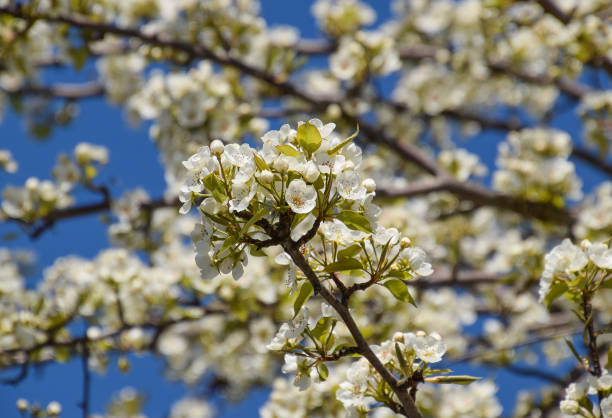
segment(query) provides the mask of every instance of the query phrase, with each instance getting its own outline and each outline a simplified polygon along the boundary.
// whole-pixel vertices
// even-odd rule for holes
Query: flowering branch
[[[294,262],[302,271],[313,286],[315,293],[320,294],[327,303],[331,305],[340,316],[354,339],[361,354],[367,359],[390,387],[401,402],[403,409],[402,413],[409,417],[420,417],[421,415],[416,408],[414,401],[409,395],[407,391],[400,388],[398,383],[394,376],[390,373],[371,350],[369,345],[361,333],[357,325],[349,312],[348,307],[339,302],[320,282],[317,276],[301,253],[298,247],[292,241],[288,240],[282,243],[284,249],[291,257]]]

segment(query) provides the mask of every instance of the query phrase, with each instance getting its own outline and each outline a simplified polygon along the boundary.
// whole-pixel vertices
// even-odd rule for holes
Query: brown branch
[[[552,77],[545,74],[531,74],[513,67],[511,64],[500,61],[489,61],[487,65],[493,72],[504,73],[508,75],[513,76],[523,81],[538,85],[553,85],[566,94],[575,99],[580,99],[592,90],[590,87],[579,82],[565,77]]]
[[[574,10],[568,14],[563,11],[557,4],[554,0],[533,0],[537,3],[549,14],[553,16],[557,19],[564,24],[569,24],[573,16]]]
[[[95,81],[82,84],[68,84],[60,83],[49,86],[25,85],[13,90],[4,90],[4,93],[12,96],[21,95],[34,95],[55,98],[61,98],[71,100],[75,100],[102,96],[105,91],[101,83]]]
[[[6,220],[16,222],[29,228],[28,234],[32,239],[36,239],[47,230],[54,226],[56,222],[64,220],[108,211],[111,207],[112,202],[108,199],[106,199],[100,203],[88,204],[60,209],[55,209],[51,211],[46,215],[37,219],[33,222],[29,223],[17,218],[9,218]],[[178,206],[178,200],[157,199],[142,204],[141,207],[144,210],[153,210],[161,208]]]
[[[169,39],[161,35],[147,35],[134,28],[121,27],[106,23],[94,22],[81,15],[62,15],[44,14],[28,15],[16,6],[0,7],[0,12],[27,20],[36,19],[44,19],[51,22],[66,23],[78,28],[89,29],[135,38],[145,43],[162,47],[166,47],[185,52],[192,58],[208,59],[220,65],[227,65],[268,84],[284,94],[305,101],[313,107],[313,111],[322,111],[335,101],[316,98],[300,90],[290,82],[280,80],[274,75],[250,66],[235,58],[216,54],[202,45],[194,45],[188,42]],[[564,210],[551,210],[550,206],[536,202],[524,202],[505,196],[496,194],[475,184],[470,183],[450,182],[447,187],[452,192],[466,199],[471,200],[478,204],[485,204],[501,207],[508,207],[515,212],[540,219],[549,219],[563,223],[571,223],[572,219]],[[340,106],[344,116],[349,123],[358,124],[365,135],[371,142],[383,145],[398,153],[402,158],[415,164],[427,172],[436,176],[445,176],[444,170],[432,159],[412,144],[401,142],[365,120],[352,114]]]
[[[369,362],[393,391],[398,398],[402,406],[402,413],[409,417],[420,417],[421,415],[415,405],[414,401],[406,390],[398,387],[398,382],[388,369],[381,362],[371,349],[351,315],[347,306],[338,301],[320,282],[316,274],[312,269],[300,251],[291,240],[287,240],[283,243],[283,247],[313,286],[314,291],[322,296],[325,301],[333,307],[340,316],[354,339],[361,355],[366,358]]]
[[[490,206],[514,212],[530,218],[567,225],[571,225],[575,220],[575,215],[570,211],[556,207],[547,203],[526,200],[507,195],[499,194],[472,182],[462,182],[449,178],[441,177],[427,182],[417,183],[404,189],[394,190],[377,189],[377,196],[385,198],[414,197],[435,192],[446,191],[453,194],[459,198],[470,201],[479,206]]]
[[[435,176],[443,174],[444,170],[431,158],[424,153],[416,146],[412,144],[398,141],[397,139],[389,135],[381,128],[371,124],[363,119],[351,115],[347,112],[343,110],[345,118],[351,123],[359,126],[361,132],[363,132],[370,142],[383,145],[394,151],[403,159],[413,163],[427,172]]]
[[[408,285],[423,289],[451,286],[469,287],[484,284],[499,284],[505,277],[505,276],[477,270],[459,271],[454,275],[450,272],[444,271],[440,272],[439,269],[434,269],[435,271],[433,275],[415,280],[405,281]]]
[[[89,342],[95,342],[119,336],[124,332],[136,328],[141,328],[157,330],[160,329],[164,330],[173,325],[188,322],[197,321],[207,315],[226,315],[229,311],[226,306],[200,306],[201,316],[196,318],[191,317],[174,319],[160,322],[145,322],[137,324],[126,324],[114,330],[110,330],[99,335],[94,338],[87,337],[86,335],[66,340],[59,340],[51,338],[27,348],[22,348],[6,349],[0,352],[0,357],[19,355],[25,355],[29,358],[30,354],[46,348],[56,348],[60,347],[76,349]],[[4,367],[16,365],[7,364],[3,360]]]
[[[585,162],[605,173],[612,176],[612,163],[603,159],[600,157],[591,153],[584,149],[576,147],[572,148],[572,156]]]
[[[19,6],[0,7],[0,14],[10,15],[27,21],[41,19],[49,22],[64,23],[80,29],[88,29],[137,39],[144,43],[161,47],[165,47],[186,53],[190,59],[198,58],[208,60],[223,66],[228,66],[265,83],[284,94],[301,100],[311,105],[314,111],[323,111],[331,104],[340,104],[330,98],[326,99],[314,97],[300,90],[292,83],[265,71],[251,66],[234,57],[219,55],[202,45],[180,40],[174,40],[162,34],[144,34],[136,28],[122,27],[112,24],[92,21],[85,16],[74,14],[69,15],[45,13],[28,14]],[[359,124],[360,128],[372,142],[386,145],[398,153],[407,160],[411,161],[431,174],[438,174],[440,169],[432,160],[413,145],[400,143],[364,120],[353,115],[341,106],[344,115],[350,123]]]
[[[83,390],[83,397],[82,401],[80,405],[83,414],[83,418],[88,418],[89,414],[90,397],[91,377],[88,363],[89,355],[89,351],[87,337],[85,337],[86,341],[82,345],[82,352],[81,357],[83,377],[82,392]]]
[[[522,129],[525,127],[518,118],[500,119],[489,117],[463,109],[447,109],[440,112],[439,115],[448,117],[454,119],[476,122],[483,127],[495,130],[510,131]],[[410,112],[410,110],[404,103],[394,102],[388,100],[378,99],[378,103],[392,107],[394,110],[402,112]],[[414,115],[429,120],[435,116],[424,113]]]
[[[597,343],[597,336],[594,330],[592,306],[589,296],[583,295],[583,302],[582,304],[584,320],[586,321],[585,333],[583,333],[584,341],[585,345],[588,347],[590,360],[590,366],[589,371],[593,376],[598,377],[602,375],[601,363],[600,365]],[[601,395],[597,394],[600,396],[600,402],[601,400]]]
[[[555,332],[546,333],[542,335],[537,335],[530,338],[525,341],[518,343],[501,347],[495,347],[482,349],[451,359],[445,365],[451,365],[477,359],[491,353],[506,351],[512,350],[525,347],[558,338],[576,334],[581,332],[582,328],[578,328],[571,326],[567,326],[564,328],[561,327],[561,331],[556,330]],[[560,327],[556,324],[555,324],[555,329]]]

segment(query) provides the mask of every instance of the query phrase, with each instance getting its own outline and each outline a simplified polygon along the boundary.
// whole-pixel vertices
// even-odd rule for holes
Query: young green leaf
[[[226,201],[226,197],[225,190],[223,184],[213,172],[204,178],[203,182],[208,191],[209,191],[218,202],[222,203]]]
[[[353,134],[339,144],[332,148],[327,151],[328,155],[332,156],[339,152],[344,146],[348,144],[358,135],[359,131],[359,127],[357,124],[356,130]]]
[[[328,333],[331,328],[333,323],[333,319],[328,317],[324,317],[318,320],[316,327],[311,331],[311,335],[319,341],[322,342],[324,341]]]
[[[457,375],[455,376],[435,376],[425,377],[424,379],[426,383],[449,384],[469,385],[470,384],[481,379],[482,378],[465,375]]]
[[[244,224],[241,230],[241,234],[246,234],[251,226],[252,226],[258,221],[263,218],[267,211],[269,210],[267,208],[263,207]]]
[[[301,287],[299,291],[298,296],[294,303],[294,318],[298,314],[301,308],[306,301],[310,298],[313,293],[313,286],[309,281],[305,281]]]
[[[568,289],[566,282],[557,280],[553,282],[550,289],[548,293],[544,299],[545,306],[548,308],[556,299],[565,293]]]
[[[322,140],[320,133],[317,127],[307,122],[299,126],[297,130],[296,138],[299,144],[302,148],[310,153],[314,152],[320,147]]]
[[[408,371],[406,361],[400,348],[398,343],[396,341],[395,346],[396,356],[397,356],[400,366],[401,370],[405,372]]]
[[[256,154],[258,153],[253,153],[253,158],[254,156],[255,163],[258,169],[262,171],[265,170],[269,170],[269,167],[265,161]]]
[[[416,307],[416,302],[410,294],[405,283],[403,281],[396,279],[392,279],[384,282],[383,285],[392,293],[395,298],[401,301],[409,303]]]
[[[322,362],[321,362],[317,364],[317,370],[318,374],[322,381],[325,381],[328,377],[329,372],[327,366]]]
[[[361,251],[361,246],[357,244],[354,244],[344,249],[339,251],[337,255],[338,260],[354,257],[356,255]]]
[[[289,156],[294,157],[298,157],[301,153],[297,150],[291,146],[286,144],[282,144],[284,145],[277,145],[276,148],[282,153]]]
[[[357,230],[368,233],[371,233],[372,231],[370,223],[366,217],[355,211],[345,210],[335,215],[336,218],[344,223],[349,229]]]
[[[346,258],[336,262],[327,265],[324,270],[326,272],[336,272],[341,271],[361,269],[363,264],[358,260],[353,258]]]
[[[574,356],[577,360],[580,365],[584,364],[584,361],[578,353],[570,339],[564,338],[566,344]]]

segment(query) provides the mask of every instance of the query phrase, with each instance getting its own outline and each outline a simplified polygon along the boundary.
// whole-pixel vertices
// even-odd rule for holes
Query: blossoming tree
[[[46,136],[72,121],[84,99],[102,96],[123,112],[131,123],[145,123],[161,158],[167,190],[130,190],[121,196],[99,176],[112,157],[113,141],[103,144],[82,143],[59,157],[47,180],[31,176],[21,185],[8,184],[19,166],[6,139],[0,152],[3,185],[0,214],[3,230],[36,239],[76,216],[105,214],[110,246],[91,260],[75,254],[56,259],[31,286],[24,284],[33,254],[10,248],[0,249],[0,366],[4,384],[19,385],[31,370],[53,362],[82,361],[81,403],[82,415],[141,416],[143,397],[126,388],[102,411],[90,406],[91,373],[103,374],[110,366],[129,373],[131,352],[162,356],[168,378],[193,385],[203,382],[228,399],[239,400],[257,385],[270,387],[269,399],[258,412],[264,417],[345,416],[537,417],[550,416],[612,417],[612,192],[610,152],[612,137],[612,7],[608,0],[539,0],[527,1],[443,0],[393,1],[389,20],[377,23],[375,9],[357,0],[317,0],[310,6],[321,36],[304,39],[295,27],[267,25],[255,0],[142,0],[22,1],[0,0],[0,103],[21,116],[32,137]],[[454,371],[456,364],[464,371],[478,365],[540,380],[535,390],[519,392],[513,409],[503,411],[495,393],[505,396],[503,384],[476,370],[467,374]],[[189,396],[169,407],[171,417],[209,417],[216,413],[205,398]],[[62,404],[19,398],[13,411],[32,416],[60,416]],[[46,82],[60,67],[77,71],[95,67],[95,78],[85,82]],[[498,140],[496,161],[477,145]]]

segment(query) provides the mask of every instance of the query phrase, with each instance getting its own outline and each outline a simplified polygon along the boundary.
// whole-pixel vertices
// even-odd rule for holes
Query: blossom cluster
[[[430,381],[440,383],[444,377],[427,377],[438,372],[429,369],[428,364],[440,362],[446,350],[446,346],[437,333],[426,335],[423,331],[416,333],[396,333],[391,340],[384,341],[379,345],[371,347],[374,352],[386,367],[403,378],[412,378],[417,372],[425,382]],[[363,413],[367,412],[382,397],[379,390],[380,384],[380,378],[365,358],[361,358],[351,364],[346,373],[346,380],[340,383],[339,388],[336,393],[337,399],[341,401],[350,414]]]
[[[604,418],[612,417],[612,374],[605,373],[598,378],[591,376],[587,379],[571,383],[565,390],[565,397],[560,403],[560,411],[570,417],[585,417],[600,416],[593,414],[599,412],[597,409],[593,410],[593,404],[589,398],[590,395],[602,394],[602,399],[600,403],[601,417]]]
[[[422,249],[413,246],[393,228],[387,229],[375,222],[380,210],[372,201],[376,185],[372,179],[362,179],[358,170],[361,162],[361,150],[351,141],[352,137],[343,140],[333,132],[335,126],[314,119],[299,125],[297,131],[286,124],[278,131],[270,131],[262,137],[263,147],[257,151],[246,144],[223,144],[217,141],[205,146],[183,163],[189,173],[179,196],[182,202],[181,213],[187,213],[196,199],[202,202],[198,205],[203,219],[191,235],[197,250],[196,261],[202,272],[202,277],[210,278],[219,273],[232,273],[236,279],[240,277],[248,260],[245,251],[250,245],[251,253],[271,239],[272,226],[291,227],[287,237],[278,238],[273,244],[282,244],[282,239],[290,238],[297,243],[314,228],[320,231],[321,248],[327,261],[317,260],[314,268],[316,272],[324,273],[361,269],[380,280],[385,278],[427,276],[433,272]],[[276,260],[281,264],[289,264],[290,257],[286,253]],[[294,277],[289,285],[296,286]]]
[[[522,196],[529,200],[551,202],[556,205],[563,206],[566,198],[577,199],[581,197],[581,181],[576,175],[574,165],[568,160],[572,145],[570,136],[566,132],[540,128],[530,128],[508,134],[507,142],[500,144],[497,164],[501,168],[494,173],[494,187],[498,190],[508,194]]]
[[[28,178],[23,186],[7,186],[3,189],[0,210],[0,219],[4,217],[22,220],[30,223],[54,210],[70,206],[75,201],[70,192],[79,182],[88,187],[97,174],[100,166],[107,164],[108,160],[108,152],[105,147],[86,143],[80,143],[75,147],[73,160],[67,154],[59,154],[57,163],[51,172],[55,181],[47,180],[40,180],[34,177]]]
[[[612,277],[609,272],[612,268],[612,251],[607,243],[592,243],[586,239],[578,246],[574,245],[568,237],[546,254],[544,271],[540,280],[540,301],[545,301],[549,305],[552,301],[566,292],[571,291],[574,286],[578,286],[582,289],[594,286],[596,291],[600,286],[605,286]]]

